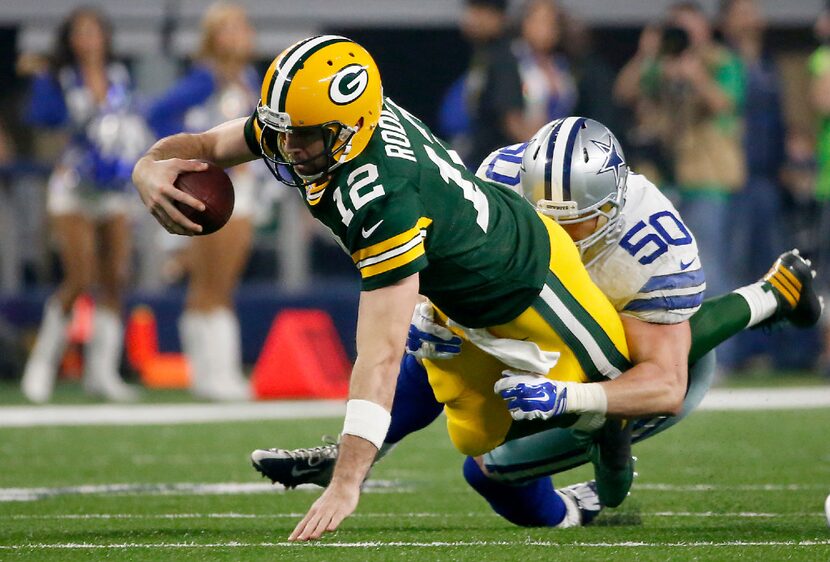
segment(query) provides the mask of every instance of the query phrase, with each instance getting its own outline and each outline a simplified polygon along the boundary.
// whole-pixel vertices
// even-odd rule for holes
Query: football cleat
[[[597,441],[589,448],[589,457],[594,467],[597,493],[602,505],[606,507],[618,507],[628,495],[633,482],[634,474],[634,458],[631,454],[631,436],[632,424],[624,420],[608,420],[598,433]]]
[[[290,450],[275,448],[265,450],[257,449],[251,455],[252,464],[255,469],[274,483],[279,483],[290,489],[303,484],[314,484],[325,488],[330,483],[339,450],[339,443],[332,439],[324,437],[325,445],[311,448],[303,448]]]
[[[557,526],[561,528],[583,526],[590,524],[599,514],[603,507],[598,496],[596,484],[593,480],[583,483],[575,484],[555,491],[563,500],[566,506],[566,514],[564,520]]]
[[[823,310],[823,300],[818,296],[814,284],[815,272],[810,261],[802,257],[796,248],[780,255],[762,281],[769,284],[778,304],[777,312],[770,318],[758,325],[767,327],[781,320],[786,320],[798,327],[808,327],[817,323]]]

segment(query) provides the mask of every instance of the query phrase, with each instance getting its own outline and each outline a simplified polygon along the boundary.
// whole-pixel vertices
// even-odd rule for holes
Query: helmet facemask
[[[552,122],[544,126],[529,143],[524,153],[521,171],[522,187],[525,197],[535,204],[539,212],[552,218],[561,225],[573,225],[596,219],[596,226],[590,234],[575,242],[582,255],[583,264],[590,265],[611,249],[621,236],[623,227],[622,209],[625,201],[628,170],[621,148],[611,131],[596,121],[573,117]]]
[[[566,225],[582,223],[593,219],[597,219],[596,227],[591,234],[579,240],[574,241],[581,254],[584,265],[589,266],[606,254],[621,237],[624,226],[624,219],[621,211],[625,201],[625,174],[621,182],[623,185],[619,188],[617,197],[610,197],[591,209],[581,210],[576,215],[571,211],[564,210],[554,208],[550,201],[540,200],[537,204],[537,208],[541,213],[551,217],[560,225]]]
[[[285,184],[297,187],[305,187],[319,182],[329,176],[331,172],[345,161],[351,147],[351,139],[360,127],[350,127],[339,121],[331,121],[317,125],[299,126],[292,126],[290,116],[285,113],[275,112],[260,102],[257,112],[262,128],[260,139],[260,147],[264,160],[274,176]],[[321,150],[299,161],[292,155],[288,145],[295,143],[300,146],[311,146],[318,142]],[[315,164],[314,170],[303,173],[302,167]],[[295,136],[298,140],[291,142],[289,136]]]

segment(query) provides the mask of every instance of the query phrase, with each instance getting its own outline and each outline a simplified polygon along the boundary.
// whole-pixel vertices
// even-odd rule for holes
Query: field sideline
[[[345,414],[345,402],[338,400],[298,401],[204,404],[184,403],[123,405],[103,404],[40,406],[0,406],[0,427],[32,427],[37,426],[169,424],[259,420],[281,420],[341,417]],[[830,387],[794,387],[790,388],[779,388],[711,389],[697,411],[767,410],[781,410],[830,407]]]
[[[69,426],[0,427],[0,559],[71,560],[110,558],[136,560],[235,560],[260,558],[286,560],[608,560],[830,560],[830,533],[823,514],[823,501],[830,489],[830,409],[814,407],[818,396],[830,395],[826,387],[815,387],[804,393],[787,390],[796,402],[776,410],[739,407],[738,395],[751,396],[755,390],[732,391],[723,408],[699,411],[672,430],[636,447],[639,476],[629,499],[619,509],[606,511],[592,527],[562,530],[516,528],[501,520],[464,484],[460,474],[461,457],[452,450],[441,421],[409,439],[374,469],[358,510],[337,533],[318,543],[291,544],[284,539],[319,492],[318,487],[286,491],[260,480],[247,463],[249,450],[265,446],[304,447],[318,442],[321,434],[337,434],[340,422],[336,407],[311,419],[226,420],[207,424],[188,421],[155,425],[130,422]],[[556,478],[557,486],[588,478],[589,472],[583,468]],[[760,391],[758,407],[769,408],[768,391]],[[0,407],[0,420],[9,412],[24,407]],[[710,393],[712,409],[722,390]],[[83,406],[91,411],[103,406]]]

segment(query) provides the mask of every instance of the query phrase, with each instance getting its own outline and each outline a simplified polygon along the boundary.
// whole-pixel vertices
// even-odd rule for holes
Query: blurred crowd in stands
[[[760,278],[781,252],[796,246],[817,265],[825,293],[830,293],[830,40],[830,7],[816,16],[812,51],[782,53],[765,43],[766,22],[757,0],[721,0],[717,13],[707,13],[696,2],[678,1],[642,29],[633,56],[622,65],[601,54],[602,37],[554,0],[465,0],[459,28],[470,49],[468,69],[447,88],[437,115],[420,115],[457,149],[472,170],[493,148],[528,140],[539,127],[550,120],[571,115],[589,116],[612,128],[623,143],[629,166],[650,178],[673,198],[699,245],[710,297]],[[233,341],[239,336],[231,298],[239,280],[265,279],[278,290],[301,290],[314,277],[350,273],[350,260],[328,259],[338,251],[299,208],[300,203],[254,165],[234,172],[238,207],[235,220],[217,235],[183,244],[164,233],[143,211],[128,182],[131,162],[156,136],[207,128],[225,119],[247,115],[256,105],[261,62],[252,60],[253,30],[242,9],[222,2],[206,12],[199,49],[182,67],[182,78],[153,94],[135,89],[130,65],[119,63],[111,49],[111,27],[104,12],[87,8],[70,13],[56,34],[54,53],[20,53],[16,70],[26,83],[18,122],[0,121],[0,289],[8,295],[39,287],[58,288],[47,302],[41,334],[60,332],[76,296],[98,288],[103,355],[90,384],[94,392],[115,399],[128,399],[133,391],[106,378],[121,347],[109,340],[119,333],[124,290],[158,290],[189,279],[185,313],[179,326],[184,348],[198,358],[205,348],[219,354],[203,366],[202,395],[214,397],[214,383],[241,396],[238,346],[221,350],[211,338]],[[830,329],[826,326],[805,339],[803,334],[744,334],[718,352],[725,370],[740,370],[763,358],[777,368],[819,368],[830,374]],[[61,342],[52,341],[39,357],[49,363],[62,351]],[[386,64],[381,72],[407,72]],[[218,364],[225,365],[222,373],[206,373]],[[35,384],[32,399],[45,400]],[[252,250],[256,264],[245,267]]]

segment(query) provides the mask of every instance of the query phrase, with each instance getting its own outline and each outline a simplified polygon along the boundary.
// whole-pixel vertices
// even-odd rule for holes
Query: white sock
[[[66,348],[67,340],[67,329],[71,318],[70,314],[65,314],[59,300],[53,296],[45,304],[43,318],[35,345],[28,359],[21,382],[21,389],[29,400],[40,403],[48,401],[51,395],[61,359]]]
[[[204,350],[205,346],[204,332],[207,315],[200,312],[186,310],[180,317],[178,324],[182,349],[188,360],[190,372],[190,385],[193,392],[199,394],[207,390],[210,386],[210,369],[208,363],[210,359]]]
[[[64,313],[61,303],[56,297],[51,297],[44,306],[44,313],[36,344],[32,351],[31,358],[47,362],[57,368],[65,350],[67,342],[67,330],[72,315]]]
[[[119,369],[123,345],[123,324],[119,314],[107,307],[96,305],[93,317],[93,329],[92,336],[86,347],[86,354],[83,383],[85,388],[90,392],[111,400],[122,401],[130,401],[137,398],[135,389],[126,384],[120,376]]]
[[[226,308],[220,308],[212,312],[210,321],[217,333],[217,343],[222,347],[222,354],[223,368],[230,377],[236,379],[244,379],[243,368],[241,354],[241,345],[240,328],[237,316],[230,310]]]
[[[215,383],[218,394],[215,399],[240,400],[249,399],[251,395],[248,382],[244,376],[242,367],[239,325],[236,315],[227,308],[219,308],[207,314],[207,322],[211,354],[213,358],[210,366],[212,370],[211,378]]]
[[[759,281],[750,285],[742,287],[732,292],[742,297],[747,303],[750,309],[750,319],[746,327],[748,328],[754,326],[770,317],[777,311],[778,303],[774,294],[767,283],[763,281]]]

